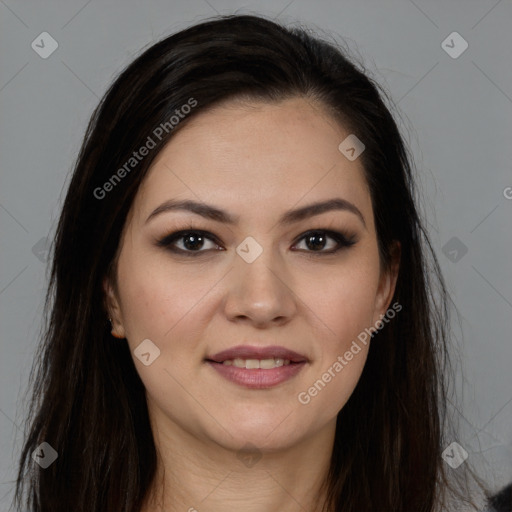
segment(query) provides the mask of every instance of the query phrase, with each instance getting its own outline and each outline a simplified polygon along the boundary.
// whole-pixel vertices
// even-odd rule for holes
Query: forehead
[[[277,210],[282,205],[281,210],[300,202],[302,198],[306,202],[341,195],[352,201],[358,201],[362,209],[368,201],[368,192],[361,160],[349,161],[338,149],[339,143],[350,134],[317,104],[302,98],[292,98],[276,103],[231,101],[195,115],[183,128],[178,131],[155,159],[143,183],[135,202],[137,208],[145,212],[158,203],[173,198],[187,198],[224,205],[228,203],[242,213],[250,207]]]

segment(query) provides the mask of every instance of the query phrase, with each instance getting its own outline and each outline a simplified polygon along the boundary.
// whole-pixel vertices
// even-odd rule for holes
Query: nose
[[[263,328],[274,325],[281,325],[287,323],[296,314],[298,297],[294,291],[292,280],[281,259],[270,250],[265,249],[255,261],[248,263],[237,255],[233,263],[234,267],[228,275],[227,291],[224,305],[225,313],[230,321],[251,323],[258,328]]]

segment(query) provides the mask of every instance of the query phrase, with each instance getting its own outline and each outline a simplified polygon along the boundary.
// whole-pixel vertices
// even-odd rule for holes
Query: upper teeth
[[[245,359],[237,358],[233,360],[226,360],[222,363],[225,365],[232,365],[236,367],[250,369],[270,369],[281,366],[290,364],[290,360],[279,358],[272,358],[259,360],[257,359]]]

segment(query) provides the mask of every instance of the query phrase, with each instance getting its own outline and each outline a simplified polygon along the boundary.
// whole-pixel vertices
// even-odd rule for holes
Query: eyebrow
[[[163,203],[154,210],[148,217],[145,222],[146,224],[153,218],[161,213],[180,210],[189,211],[208,219],[222,223],[233,225],[237,223],[240,218],[211,205],[191,200],[177,200],[171,199]],[[283,224],[291,224],[322,213],[335,210],[347,211],[356,215],[362,222],[366,229],[365,219],[361,212],[353,203],[341,198],[335,198],[324,201],[315,203],[302,207],[288,211],[281,216],[278,223]]]

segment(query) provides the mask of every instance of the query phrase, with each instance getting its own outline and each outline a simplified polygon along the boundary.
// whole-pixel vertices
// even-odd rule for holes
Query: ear
[[[123,325],[120,305],[117,297],[117,293],[110,277],[105,277],[103,281],[104,299],[105,308],[112,324],[112,330],[111,332],[113,336],[120,339],[125,338],[125,330]]]
[[[401,251],[401,245],[399,241],[394,241],[391,251],[391,262],[388,269],[382,272],[379,280],[379,284],[376,299],[374,313],[374,325],[385,314],[389,307],[394,294],[399,271]]]

